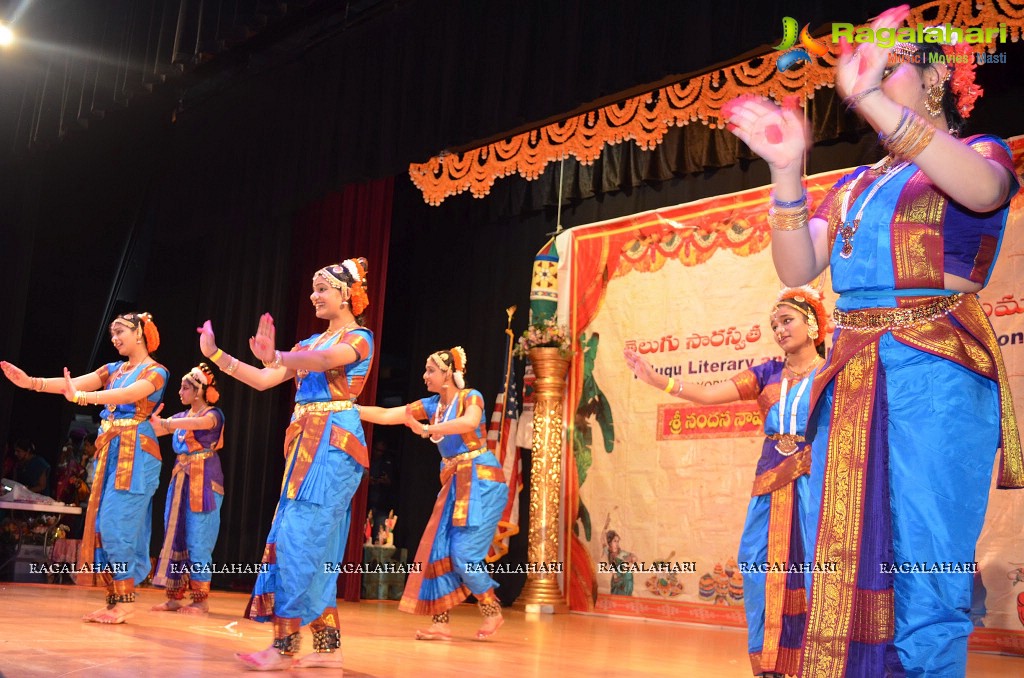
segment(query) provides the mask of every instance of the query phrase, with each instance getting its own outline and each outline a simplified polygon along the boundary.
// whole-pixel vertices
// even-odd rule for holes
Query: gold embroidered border
[[[759,394],[759,390],[757,376],[750,370],[746,370],[736,375],[731,378],[737,389],[741,400],[756,400]]]
[[[774,671],[780,646],[782,632],[787,573],[775,571],[774,567],[766,574],[764,630],[761,663],[765,670]],[[791,482],[773,492],[770,499],[770,510],[767,540],[767,559],[770,564],[788,563],[790,559],[790,541],[792,526],[794,499],[794,486]]]
[[[301,618],[289,618],[279,617],[275,615],[273,619],[274,634],[276,638],[282,638],[300,631],[301,627]]]
[[[809,473],[811,463],[809,446],[805,446],[802,450],[787,458],[775,467],[764,472],[756,477],[753,486],[752,496],[758,496],[771,493],[792,482],[801,476]]]
[[[806,590],[802,587],[795,589],[786,588],[785,599],[783,607],[783,614],[787,616],[795,616],[806,613],[807,609],[807,603]]]
[[[781,384],[777,382],[766,385],[761,392],[757,399],[757,403],[762,415],[762,419],[766,420],[771,407],[780,401],[781,393]]]
[[[313,631],[323,630],[325,628],[339,628],[339,619],[336,607],[328,607],[322,612],[318,618],[311,622],[310,627]]]
[[[806,676],[816,678],[840,677],[844,675],[854,607],[866,483],[872,408],[877,384],[877,344],[871,344],[856,353],[836,377],[832,425],[828,441],[828,460],[823,481],[822,507],[815,560],[839,564],[837,572],[813,578],[812,599],[804,640],[803,661]]]
[[[892,642],[894,635],[894,595],[892,590],[877,591],[857,590],[850,639],[854,642],[869,644],[876,644]]]
[[[1001,442],[1002,448],[998,486],[1002,489],[1024,488],[1024,456],[1006,368],[994,331],[976,295],[968,295],[963,304],[953,311],[954,317],[977,339],[982,343],[994,360],[999,391],[1001,426]]]
[[[165,530],[165,536],[158,559],[152,582],[154,586],[166,586],[170,588],[176,588],[183,579],[180,573],[170,573],[171,560],[175,557],[173,550],[174,537],[177,531],[181,508],[181,504],[184,493],[183,483],[186,476],[181,472],[176,472],[172,477],[170,487],[168,491],[173,496]],[[177,466],[175,470],[184,468]],[[184,553],[187,559],[187,549]]]
[[[246,613],[247,618],[255,620],[259,617],[270,617],[274,615],[275,599],[274,592],[268,592],[258,595],[253,595],[250,600]]]
[[[943,240],[941,224],[945,214],[946,198],[941,192],[935,190],[930,180],[923,172],[915,171],[903,187],[897,209],[891,221],[890,233],[893,268],[897,288],[942,288],[944,284]]]

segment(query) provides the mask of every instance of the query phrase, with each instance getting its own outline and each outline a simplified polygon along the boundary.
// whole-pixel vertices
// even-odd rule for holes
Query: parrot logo
[[[802,61],[812,62],[811,54],[820,57],[828,53],[828,48],[820,42],[812,38],[809,33],[809,25],[805,25],[801,31],[795,18],[787,16],[782,18],[783,30],[783,36],[781,42],[772,48],[785,53],[778,58],[777,67],[780,73],[786,71]],[[800,46],[793,49],[797,44],[798,38]]]

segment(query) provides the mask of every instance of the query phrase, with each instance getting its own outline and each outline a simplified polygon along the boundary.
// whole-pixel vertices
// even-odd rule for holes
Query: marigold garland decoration
[[[833,75],[839,46],[827,41],[829,52],[788,71],[778,72],[777,62],[782,53],[774,52],[715,71],[460,154],[444,153],[422,163],[411,163],[409,170],[411,181],[421,190],[427,204],[438,205],[448,197],[469,190],[476,199],[486,196],[498,178],[516,174],[528,180],[536,180],[550,163],[571,156],[584,165],[592,164],[607,145],[633,140],[641,149],[651,150],[661,143],[669,128],[698,121],[714,129],[722,126],[721,105],[743,94],[755,94],[781,101],[783,97],[795,95],[810,99],[819,88],[833,86]],[[935,25],[949,24],[967,29],[1006,23],[1006,37],[1016,43],[1024,33],[1024,0],[993,0],[976,9],[970,0],[937,0],[912,9],[906,23]]]

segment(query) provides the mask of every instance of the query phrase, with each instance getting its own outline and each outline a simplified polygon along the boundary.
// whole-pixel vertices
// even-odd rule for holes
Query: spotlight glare
[[[6,47],[12,44],[15,38],[14,34],[9,27],[3,24],[0,24],[0,47]]]

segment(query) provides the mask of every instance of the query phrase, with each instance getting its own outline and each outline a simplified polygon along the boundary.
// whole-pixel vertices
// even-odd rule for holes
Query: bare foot
[[[180,607],[178,614],[202,616],[208,614],[209,610],[209,605],[206,601],[199,603],[194,602],[187,606]]]
[[[492,617],[487,617],[480,628],[477,632],[476,637],[479,641],[485,639],[494,635],[504,622],[503,616],[500,615]]]
[[[450,625],[446,623],[438,623],[434,622],[426,631],[417,630],[415,636],[416,640],[451,640],[451,634]]]
[[[150,607],[151,611],[175,611],[180,609],[184,606],[181,602],[175,599],[168,599],[163,603]]]
[[[297,661],[294,665],[295,668],[335,668],[338,672],[336,675],[342,676],[342,654],[340,650],[336,650],[332,652],[315,652],[308,654]]]
[[[106,613],[109,607],[105,606],[89,613],[85,615],[81,618],[83,622],[90,622],[95,621],[96,618],[102,614]]]
[[[277,649],[272,646],[262,651],[253,653],[236,653],[236,658],[249,668],[256,671],[268,671],[287,670],[293,666],[293,657],[280,654]]]
[[[83,617],[83,621],[110,624],[117,624],[124,623],[134,612],[134,604],[126,603],[119,603],[115,605],[99,609]]]

